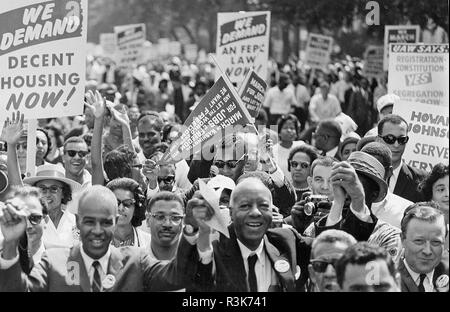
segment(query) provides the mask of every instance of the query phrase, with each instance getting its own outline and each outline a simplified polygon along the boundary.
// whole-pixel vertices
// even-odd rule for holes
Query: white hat
[[[389,105],[395,105],[400,99],[400,97],[394,94],[388,94],[381,96],[377,101],[377,108],[378,112],[381,112],[383,108],[384,108]]]
[[[36,172],[36,176],[24,178],[23,181],[25,183],[33,186],[38,182],[44,180],[56,180],[66,184],[70,186],[72,194],[81,189],[81,184],[73,180],[69,179],[65,177],[65,171],[63,167],[59,165],[49,164],[45,164],[37,167]]]

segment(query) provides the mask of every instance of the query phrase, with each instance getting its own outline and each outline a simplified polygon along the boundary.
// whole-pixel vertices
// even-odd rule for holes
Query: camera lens
[[[304,211],[306,215],[311,216],[313,213],[315,206],[313,202],[307,202],[304,206]]]

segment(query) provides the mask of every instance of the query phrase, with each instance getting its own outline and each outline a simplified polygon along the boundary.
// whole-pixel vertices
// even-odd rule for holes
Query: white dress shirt
[[[335,157],[337,152],[338,152],[338,147],[340,146],[336,146],[336,147],[332,149],[327,152],[326,151],[326,156],[333,157]]]
[[[371,209],[372,213],[380,220],[384,221],[392,225],[399,228],[401,227],[401,221],[404,212],[407,207],[414,203],[410,201],[392,193],[389,189],[386,196],[381,202],[371,204]]]
[[[281,91],[278,86],[274,86],[267,91],[265,99],[263,106],[269,108],[271,114],[280,114],[282,115],[290,113],[292,107],[297,106],[297,101],[295,97],[294,91],[290,88],[286,88]]]
[[[254,251],[249,250],[248,248],[237,239],[238,244],[240,249],[245,269],[246,274],[247,278],[249,274],[248,257],[256,254],[258,258],[255,265],[255,271],[257,282],[258,292],[267,292],[272,283],[272,278],[273,272],[270,260],[267,255],[265,251],[264,244],[264,238],[261,242],[257,249]],[[247,282],[248,284],[248,277]]]
[[[425,292],[434,292],[433,279],[434,269],[430,272],[426,274],[426,277],[423,282]],[[406,260],[407,259],[403,259],[404,264],[407,270],[417,286],[419,285],[420,281],[420,274],[413,271],[409,266]]]
[[[389,189],[393,194],[398,178],[402,166],[402,162],[398,167],[394,169],[392,174],[390,178],[389,179]]]
[[[84,263],[86,268],[86,271],[88,275],[91,286],[93,281],[95,270],[93,263],[94,261],[98,261],[100,265],[99,271],[100,275],[101,281],[103,281],[108,271],[108,266],[109,260],[111,253],[111,247],[110,245],[105,255],[98,259],[93,259],[87,255],[84,251],[83,247],[80,243],[80,252]]]
[[[51,219],[49,218],[44,219],[44,227],[42,239],[44,244],[46,248],[61,247],[72,247],[74,243],[78,241],[77,234],[76,218],[74,214],[70,212],[66,209],[64,209],[60,220],[57,229]]]

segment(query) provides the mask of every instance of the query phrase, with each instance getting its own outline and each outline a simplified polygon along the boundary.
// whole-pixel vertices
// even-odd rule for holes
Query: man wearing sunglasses
[[[402,161],[402,157],[409,139],[407,131],[408,125],[406,120],[400,116],[396,115],[388,115],[381,120],[378,124],[378,134],[377,141],[388,146],[392,153],[392,162],[393,170],[392,174],[388,179],[389,190],[395,194],[413,202],[419,202],[423,200],[421,193],[417,191],[418,184],[427,174],[425,171],[418,169],[412,167]]]
[[[309,291],[316,292],[335,292],[339,291],[339,287],[336,276],[335,267],[336,262],[344,253],[347,248],[357,243],[356,239],[352,235],[340,230],[331,229],[323,232],[314,239],[312,246],[310,263],[308,268],[311,284],[309,287]]]
[[[65,169],[65,177],[81,184],[83,189],[91,185],[92,185],[92,177],[90,173],[86,170],[87,161],[87,157],[89,153],[88,147],[86,143],[82,137],[69,137],[64,143],[63,149],[64,149],[63,161]]]

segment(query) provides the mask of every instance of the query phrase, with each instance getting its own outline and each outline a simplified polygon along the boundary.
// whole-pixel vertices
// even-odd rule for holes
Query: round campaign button
[[[275,270],[281,273],[283,273],[287,272],[290,268],[290,267],[289,263],[285,260],[277,260],[274,265]]]
[[[113,287],[116,281],[114,276],[108,273],[102,282],[102,287],[105,289],[109,289]]]
[[[449,284],[449,276],[444,274],[445,275],[440,275],[436,280],[436,287],[439,288],[443,288],[448,286]]]

